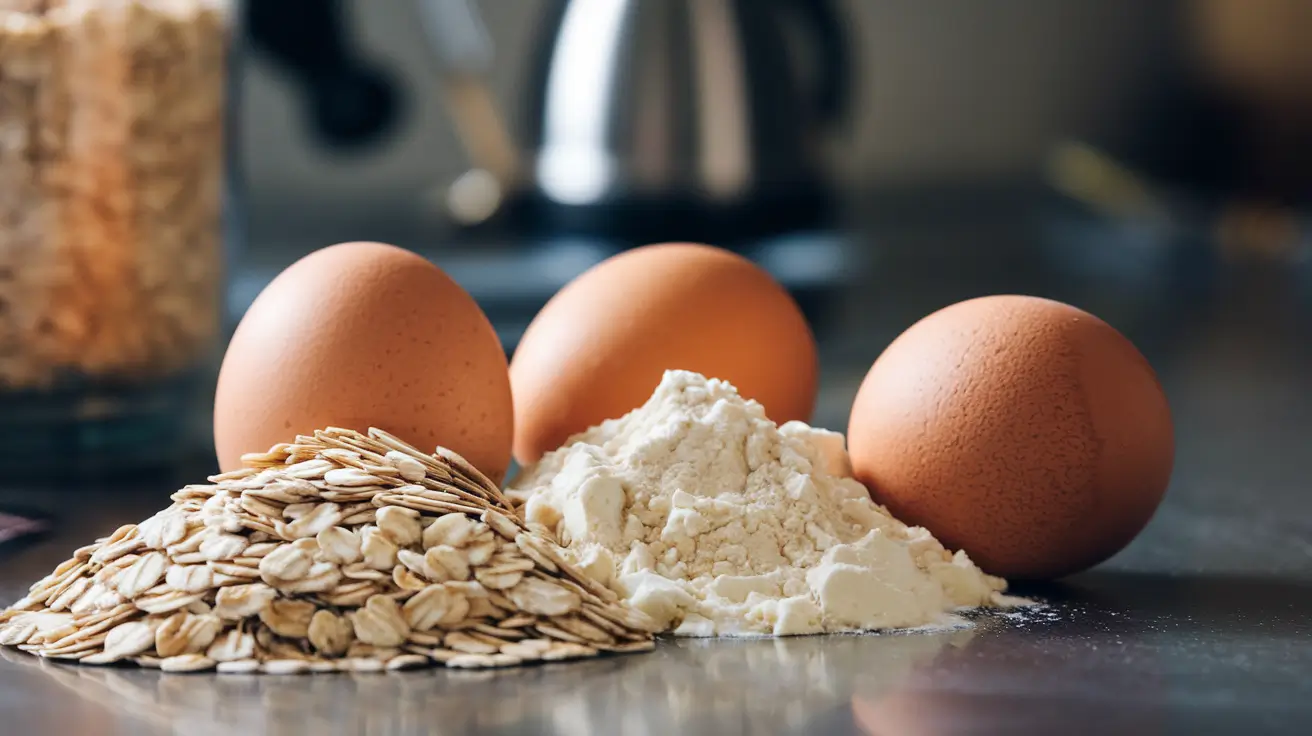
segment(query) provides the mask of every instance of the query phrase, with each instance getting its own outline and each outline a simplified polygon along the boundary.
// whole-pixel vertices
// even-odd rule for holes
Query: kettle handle
[[[796,14],[811,35],[819,63],[819,82],[814,94],[815,108],[823,121],[829,124],[835,124],[847,114],[851,102],[852,58],[850,42],[843,23],[840,10],[833,0],[788,0],[787,4]]]
[[[353,47],[346,33],[343,5],[339,0],[283,0],[279,2],[252,2],[239,5],[240,18],[252,46],[290,75],[297,84],[313,131],[329,144],[344,148],[379,142],[398,120],[404,100],[389,73],[361,57]]]

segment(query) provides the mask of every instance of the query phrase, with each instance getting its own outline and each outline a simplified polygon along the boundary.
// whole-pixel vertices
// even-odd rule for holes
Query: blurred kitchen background
[[[509,349],[539,305],[572,276],[617,248],[663,239],[703,239],[744,250],[767,266],[800,297],[833,363],[868,363],[892,335],[929,310],[977,293],[1012,289],[1068,299],[1103,316],[1140,341],[1177,337],[1201,310],[1265,309],[1262,324],[1288,319],[1302,326],[1312,288],[1307,204],[1312,196],[1312,3],[1296,0],[990,0],[480,0],[299,0],[250,6],[239,70],[238,159],[247,221],[230,306],[234,318],[279,267],[323,244],[354,238],[383,239],[422,251],[450,270],[491,313]],[[832,380],[820,418],[840,427],[851,389]],[[519,183],[498,182],[497,169],[515,155]],[[614,168],[605,185],[592,183],[596,159]]]
[[[573,276],[617,250],[658,240],[700,240],[736,248],[768,267],[799,298],[820,338],[826,379],[816,423],[840,429],[863,371],[893,336],[929,311],[963,298],[1006,290],[1062,298],[1102,316],[1138,342],[1161,371],[1229,362],[1255,368],[1274,397],[1225,403],[1220,412],[1293,411],[1288,395],[1306,369],[1312,285],[1312,4],[1303,0],[656,0],[281,0],[237,3],[233,20],[229,109],[230,186],[225,208],[227,330],[276,272],[313,249],[344,240],[382,240],[414,249],[442,265],[482,303],[509,350],[538,308]],[[204,455],[212,370],[206,367],[190,413],[192,447]]]

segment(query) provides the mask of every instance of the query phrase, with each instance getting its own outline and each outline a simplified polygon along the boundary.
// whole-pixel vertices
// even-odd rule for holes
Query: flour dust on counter
[[[785,635],[969,625],[954,612],[971,608],[1012,606],[1021,601],[1004,595],[1006,581],[981,572],[964,553],[947,551],[926,529],[904,525],[871,499],[865,487],[853,479],[842,435],[792,421],[777,427],[757,402],[743,399],[730,383],[686,371],[668,371],[647,404],[621,418],[607,421],[581,434],[524,471],[507,490],[529,520],[553,531],[574,562],[679,637]]]

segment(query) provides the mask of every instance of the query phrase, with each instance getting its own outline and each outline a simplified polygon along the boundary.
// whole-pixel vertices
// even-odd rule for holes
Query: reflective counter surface
[[[825,388],[816,424],[840,428],[864,369],[887,341],[918,316],[959,298],[992,291],[1036,291],[1068,299],[1106,317],[1137,341],[1158,369],[1174,407],[1178,444],[1176,473],[1165,503],[1144,534],[1122,554],[1093,571],[1047,586],[1018,590],[1047,601],[1046,608],[980,618],[973,629],[928,633],[748,640],[666,640],[651,654],[495,672],[426,672],[312,676],[169,675],[156,672],[57,665],[8,651],[0,661],[0,734],[387,734],[436,733],[653,734],[820,733],[909,734],[1006,733],[1306,733],[1312,724],[1312,479],[1307,460],[1312,447],[1312,286],[1301,272],[1239,271],[1196,298],[1174,286],[1095,288],[1046,278],[1025,260],[998,260],[980,255],[945,261],[931,255],[917,264],[880,261],[869,279],[836,312],[824,338]],[[0,501],[58,508],[61,522],[52,537],[4,557],[0,570],[0,603],[12,600],[75,547],[164,505],[170,490],[209,471],[204,460],[174,476],[0,491]]]

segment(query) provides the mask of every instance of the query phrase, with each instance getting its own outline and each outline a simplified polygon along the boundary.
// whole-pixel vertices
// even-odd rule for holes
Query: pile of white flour
[[[742,399],[731,384],[683,371],[669,371],[645,406],[580,434],[524,472],[511,484],[511,494],[525,502],[526,517],[554,529],[577,563],[634,605],[682,636],[786,635],[960,624],[951,610],[1007,603],[1004,580],[983,574],[962,552],[951,554],[924,528],[906,526],[870,499],[864,486],[852,478],[842,435],[793,422],[777,427],[756,402]]]

